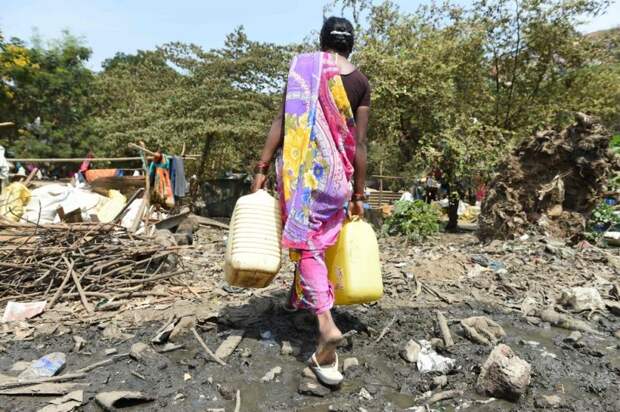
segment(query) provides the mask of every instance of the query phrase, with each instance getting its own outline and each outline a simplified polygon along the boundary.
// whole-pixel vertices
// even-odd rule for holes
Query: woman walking
[[[258,164],[252,190],[256,191],[264,186],[267,172],[274,155],[278,150],[276,166],[277,181],[283,220],[283,246],[289,249],[296,266],[295,276],[288,305],[291,310],[307,309],[313,312],[318,320],[319,336],[316,350],[310,360],[310,365],[319,379],[326,385],[337,385],[344,379],[338,369],[336,349],[343,335],[334,322],[330,310],[334,303],[333,285],[329,282],[325,260],[325,250],[335,243],[345,218],[345,205],[349,202],[349,213],[363,217],[363,207],[366,167],[366,135],[369,115],[370,89],[367,78],[348,61],[355,40],[352,24],[344,18],[331,17],[325,21],[320,34],[321,52],[297,55],[291,62],[283,108],[273,122]]]

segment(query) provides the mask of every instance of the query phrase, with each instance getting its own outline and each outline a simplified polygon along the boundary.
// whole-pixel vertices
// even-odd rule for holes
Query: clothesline
[[[81,158],[42,158],[44,159],[36,158],[7,158],[6,160],[10,162],[37,163],[81,163],[86,159],[83,157]],[[92,162],[102,161],[113,162],[121,162],[130,161],[141,160],[141,157],[119,157],[115,158],[94,158],[88,159]],[[201,157],[198,155],[186,155],[181,157],[185,160],[197,160]]]

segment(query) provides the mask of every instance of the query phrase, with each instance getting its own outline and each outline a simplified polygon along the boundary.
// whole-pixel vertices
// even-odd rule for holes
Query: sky
[[[17,37],[26,40],[31,38],[35,30],[45,39],[59,38],[63,29],[68,29],[72,34],[82,37],[93,51],[89,64],[90,68],[97,70],[104,59],[114,56],[115,52],[134,53],[139,49],[146,50],[171,41],[192,42],[208,49],[222,46],[226,35],[239,25],[243,25],[250,39],[283,44],[302,40],[311,33],[320,29],[323,13],[323,6],[331,0],[2,0],[0,7],[0,31],[7,37]],[[582,31],[587,32],[620,26],[620,0],[615,0],[606,15],[584,25]],[[413,12],[424,0],[394,0],[404,11]]]

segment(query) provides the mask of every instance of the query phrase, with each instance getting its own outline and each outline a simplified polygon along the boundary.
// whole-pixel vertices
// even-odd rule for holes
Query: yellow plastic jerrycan
[[[248,288],[261,288],[268,286],[279,270],[281,265],[281,237],[282,225],[279,202],[262,189],[252,194],[238,198],[231,220],[224,265],[226,281],[232,286]]]
[[[344,305],[368,303],[380,299],[383,294],[383,287],[379,251],[376,235],[371,225],[356,217],[345,222],[338,238],[337,243],[328,249],[326,253],[326,262],[330,281],[334,286],[336,305]]]

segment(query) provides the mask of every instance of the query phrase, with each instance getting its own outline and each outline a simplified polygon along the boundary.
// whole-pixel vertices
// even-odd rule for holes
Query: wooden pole
[[[381,208],[383,204],[383,179],[384,178],[380,177],[379,184],[379,207]],[[383,176],[383,161],[384,160],[380,161],[380,176]]]
[[[85,158],[7,158],[6,160],[10,162],[35,163],[79,163],[83,162]],[[116,162],[137,161],[143,159],[140,157],[118,157],[114,158],[110,157],[105,157],[101,158],[94,158],[88,159],[92,162],[96,162],[98,161],[105,162]],[[182,159],[189,160],[197,160],[201,157],[197,155],[185,155]]]

